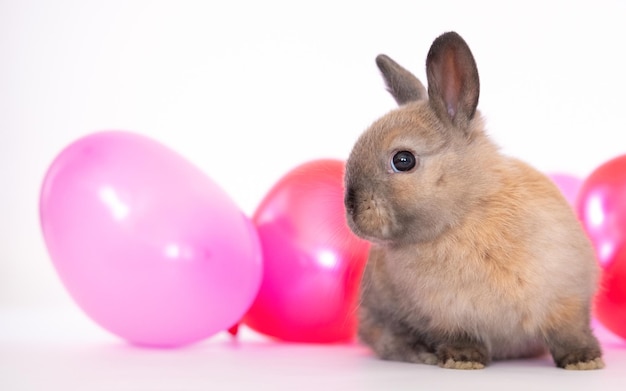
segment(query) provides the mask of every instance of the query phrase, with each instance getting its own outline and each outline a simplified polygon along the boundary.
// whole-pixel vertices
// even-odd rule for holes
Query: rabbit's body
[[[502,155],[484,133],[483,122],[475,108],[478,98],[478,78],[475,74],[476,97],[467,94],[473,88],[462,85],[473,76],[460,72],[475,65],[470,53],[458,53],[461,37],[455,34],[438,47],[434,44],[429,55],[449,72],[450,47],[459,66],[456,70],[458,80],[448,83],[444,72],[427,62],[429,77],[429,100],[420,82],[386,57],[379,57],[378,61],[392,93],[402,106],[377,121],[359,139],[348,161],[346,173],[346,203],[349,225],[359,235],[373,242],[362,282],[359,335],[381,358],[434,364],[454,368],[481,368],[491,360],[535,356],[549,349],[558,365],[572,369],[589,369],[603,367],[600,348],[589,327],[590,300],[596,288],[597,268],[593,251],[571,208],[549,179],[524,163]],[[410,168],[410,156],[402,155],[406,150],[418,162]],[[410,169],[397,171],[394,165],[398,156],[398,166]]]

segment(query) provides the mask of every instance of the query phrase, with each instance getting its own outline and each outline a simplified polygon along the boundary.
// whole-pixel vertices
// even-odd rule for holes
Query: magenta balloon
[[[270,190],[255,212],[253,220],[258,230],[264,255],[264,275],[259,293],[244,320],[247,325],[258,332],[286,341],[297,342],[331,343],[352,341],[356,333],[359,284],[369,249],[369,243],[355,236],[347,225],[343,200],[343,186],[344,162],[332,159],[320,159],[305,163],[288,172]]]
[[[43,233],[52,260],[63,283],[79,306],[96,322],[111,332],[135,344],[159,347],[173,347],[192,343],[208,337],[237,323],[252,303],[259,289],[262,273],[260,244],[256,230],[250,221],[224,192],[199,169],[168,148],[146,137],[126,132],[100,132],[77,140],[60,153],[50,167],[43,184],[40,201],[40,214]]]

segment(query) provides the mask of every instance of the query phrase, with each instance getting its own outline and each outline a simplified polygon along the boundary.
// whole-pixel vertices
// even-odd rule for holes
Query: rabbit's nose
[[[355,206],[356,200],[356,190],[351,186],[347,188],[347,190],[345,194],[344,202],[346,209],[349,214],[353,214]]]

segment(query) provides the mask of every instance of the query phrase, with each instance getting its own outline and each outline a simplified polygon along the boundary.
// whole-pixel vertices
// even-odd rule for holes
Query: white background
[[[39,189],[47,167],[62,148],[83,135],[106,129],[130,130],[153,137],[187,157],[223,187],[248,215],[252,213],[266,192],[278,178],[303,161],[328,157],[345,159],[358,135],[375,119],[396,105],[384,87],[373,60],[378,53],[388,54],[423,79],[425,55],[434,37],[447,30],[456,30],[467,40],[475,55],[482,83],[479,107],[487,119],[488,131],[507,153],[522,158],[547,173],[562,172],[584,177],[602,162],[625,152],[626,30],[626,1],[503,2],[483,1],[324,1],[306,2],[284,1],[53,1],[0,1],[0,286],[0,306],[72,306],[48,259],[39,227],[38,206]]]

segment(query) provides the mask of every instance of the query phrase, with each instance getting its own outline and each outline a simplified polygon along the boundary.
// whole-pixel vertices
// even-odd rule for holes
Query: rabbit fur
[[[361,284],[358,337],[382,359],[439,365],[446,368],[469,369],[483,368],[493,360],[540,356],[549,350],[557,367],[569,369],[596,369],[604,367],[601,348],[590,327],[591,300],[597,287],[598,268],[593,249],[573,211],[556,186],[545,176],[521,161],[503,155],[486,134],[480,112],[476,110],[479,94],[479,76],[474,58],[464,39],[452,31],[438,37],[431,46],[426,63],[428,89],[413,75],[385,55],[379,55],[376,61],[390,92],[400,106],[375,122],[358,139],[347,161],[345,175],[345,202],[348,224],[354,233],[372,243]]]

